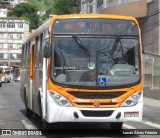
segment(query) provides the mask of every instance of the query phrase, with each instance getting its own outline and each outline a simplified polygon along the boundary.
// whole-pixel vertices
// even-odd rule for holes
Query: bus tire
[[[48,130],[46,129],[50,129],[50,125],[46,120],[42,120],[42,125],[43,129]]]
[[[26,115],[29,119],[30,118],[33,116],[33,112],[28,108],[26,106]]]
[[[111,123],[110,124],[110,129],[116,129],[121,130],[123,126],[123,122],[113,122]]]

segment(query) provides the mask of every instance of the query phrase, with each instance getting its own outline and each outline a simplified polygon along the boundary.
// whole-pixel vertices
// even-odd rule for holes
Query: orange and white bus
[[[19,67],[15,67],[14,69],[13,67],[13,80],[16,81],[20,81],[20,68]]]
[[[124,121],[142,121],[143,108],[142,63],[142,47],[140,27],[138,21],[133,17],[111,15],[85,14],[74,14],[72,15],[60,15],[52,17],[36,30],[24,41],[22,49],[21,81],[20,92],[21,97],[26,107],[27,115],[31,115],[33,112],[42,117],[45,126],[50,123],[61,122],[104,122],[109,123],[111,129],[122,129]]]
[[[2,82],[11,82],[12,79],[13,81],[13,68],[8,66],[0,66],[0,77]]]

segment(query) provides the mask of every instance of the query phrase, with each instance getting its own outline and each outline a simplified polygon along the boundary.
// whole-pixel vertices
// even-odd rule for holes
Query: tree
[[[50,5],[48,9],[47,8],[45,15],[41,18],[44,20],[49,17],[50,14],[54,14],[61,15],[66,14],[79,13],[80,11],[80,0],[55,0],[51,3],[50,4]]]
[[[13,10],[8,12],[8,16],[20,17],[18,18],[22,19],[27,20],[30,22],[30,30],[35,29],[39,26],[39,15],[37,14],[38,10],[36,6],[32,4],[28,3],[21,3],[17,5],[13,8]]]
[[[39,11],[45,11],[47,7],[46,2],[45,2],[46,0],[27,0],[27,1],[29,4],[34,5]],[[49,1],[47,0],[47,1]]]
[[[13,16],[18,17],[21,19],[27,20],[30,21],[30,30],[37,28],[44,20],[48,19],[50,14],[58,14],[56,15],[62,14],[60,15],[64,14],[79,13],[80,11],[80,0],[27,0],[27,3],[22,3],[15,6],[12,11],[8,12],[8,16]],[[42,14],[41,13],[45,13],[42,17]],[[38,13],[39,11],[40,15],[39,17]]]
[[[79,13],[78,4],[80,7],[80,0],[55,0],[54,3],[53,7],[55,14],[68,14],[75,13]]]

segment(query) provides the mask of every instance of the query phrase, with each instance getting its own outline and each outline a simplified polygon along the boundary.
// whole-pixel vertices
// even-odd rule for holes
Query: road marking
[[[142,123],[156,128],[160,129],[160,124],[153,123],[148,121],[143,120]]]
[[[137,129],[135,127],[125,124],[123,124],[123,128],[124,127],[128,129]]]
[[[34,129],[36,128],[32,125],[27,123],[26,120],[21,120],[22,124],[24,125],[26,129]]]

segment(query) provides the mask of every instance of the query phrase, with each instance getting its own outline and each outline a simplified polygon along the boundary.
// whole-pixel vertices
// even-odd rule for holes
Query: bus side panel
[[[27,89],[28,85],[27,83],[28,79],[28,75],[27,77],[28,73],[27,74],[28,70],[29,69],[24,69],[20,71],[22,72],[21,73],[20,77],[22,78],[20,82],[20,96],[23,102],[28,105],[29,104],[25,102],[28,102],[28,98],[27,100],[28,96],[28,87]]]
[[[40,91],[39,91],[42,87],[42,82],[41,84],[42,76],[42,69],[38,68],[34,69],[34,76],[35,74],[33,81],[33,109],[36,114],[41,115],[41,110],[40,112],[41,104],[39,100],[39,96],[40,92],[39,94]]]
[[[23,102],[25,103],[25,99],[24,86],[25,78],[24,80],[25,76],[25,72],[24,69],[22,69],[20,75],[21,79],[20,84],[20,96]]]
[[[32,109],[32,91],[30,91],[30,70],[28,69],[26,69],[25,74],[25,81],[26,79],[24,86],[25,84],[26,89],[26,93],[27,103],[27,107],[30,109]]]

